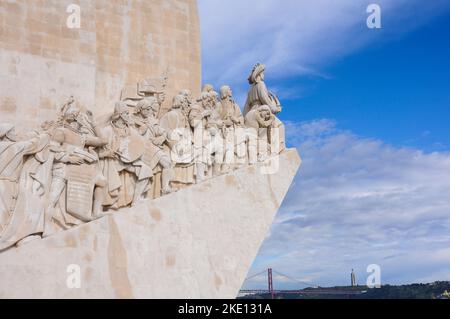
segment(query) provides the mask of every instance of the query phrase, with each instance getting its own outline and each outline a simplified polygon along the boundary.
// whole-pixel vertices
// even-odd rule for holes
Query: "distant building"
[[[353,269],[352,268],[351,277],[351,285],[352,287],[356,287],[357,286],[356,275]]]

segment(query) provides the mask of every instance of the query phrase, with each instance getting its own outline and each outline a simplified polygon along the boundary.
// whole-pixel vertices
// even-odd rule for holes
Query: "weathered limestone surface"
[[[261,174],[261,164],[241,169],[155,200],[143,201],[136,206],[68,231],[59,233],[46,239],[39,239],[10,250],[0,255],[0,298],[235,298],[281,203],[300,165],[301,161],[296,150],[288,150],[279,157],[279,171],[272,175]],[[81,266],[81,289],[69,289],[66,283],[69,275],[67,268],[71,263]]]
[[[133,85],[146,78],[168,75],[167,96],[172,97],[182,88],[190,89],[195,96],[200,92],[201,74],[200,35],[196,0],[1,0],[0,5],[0,118],[2,122],[18,123],[18,128],[34,128],[44,121],[54,119],[57,107],[72,94],[84,106],[92,110],[98,115],[111,112],[115,102],[119,99],[122,88],[127,85]],[[68,29],[66,22],[70,14],[66,12],[69,5],[74,3],[81,7],[81,29]],[[163,108],[168,108],[171,101],[167,99]]]

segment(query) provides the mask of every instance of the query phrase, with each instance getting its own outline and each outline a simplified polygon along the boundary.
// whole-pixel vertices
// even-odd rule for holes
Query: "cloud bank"
[[[450,153],[425,153],[419,150],[408,148],[396,148],[377,140],[358,137],[347,131],[340,130],[334,122],[329,119],[303,123],[288,123],[287,130],[291,145],[297,147],[304,161],[300,171],[268,238],[263,246],[250,274],[258,272],[270,266],[279,271],[301,280],[324,286],[350,284],[350,269],[355,268],[360,284],[366,284],[366,267],[371,264],[381,265],[383,283],[428,282],[438,280],[450,280]],[[245,284],[245,287],[265,287],[265,280],[263,276]],[[284,288],[299,288],[295,283],[274,278]]]

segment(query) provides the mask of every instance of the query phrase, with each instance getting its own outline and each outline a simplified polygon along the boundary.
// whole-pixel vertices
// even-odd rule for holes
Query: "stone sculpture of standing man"
[[[245,146],[246,138],[244,128],[244,118],[238,104],[234,101],[231,88],[228,86],[222,86],[220,90],[220,102],[217,110],[223,123],[222,131],[225,142],[225,154],[223,171],[226,172],[231,168],[238,167],[238,165],[245,162],[246,150]]]
[[[159,110],[159,103],[157,99],[153,97],[149,97],[139,102],[136,107],[135,123],[139,132],[145,139],[145,151],[141,159],[145,163],[155,172],[156,167],[160,165],[162,172],[162,191],[161,189],[162,195],[168,194],[172,192],[170,184],[174,176],[174,172],[169,155],[164,152],[163,145],[168,142],[167,132],[160,126],[159,122],[156,118],[156,114]]]
[[[106,185],[106,178],[101,174],[98,164],[99,159],[95,148],[107,145],[107,139],[103,137],[101,129],[96,126],[91,114],[84,114],[72,98],[63,107],[61,111],[61,118],[58,127],[53,130],[52,139],[59,150],[55,156],[52,175],[52,180],[46,224],[45,236],[49,236],[61,228],[66,229],[102,217],[103,189]]]

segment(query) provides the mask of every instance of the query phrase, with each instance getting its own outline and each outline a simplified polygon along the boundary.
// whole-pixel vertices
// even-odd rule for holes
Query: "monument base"
[[[0,254],[0,298],[210,298],[236,298],[249,269],[298,170],[301,160],[296,150],[288,150],[279,156],[278,171],[273,175],[262,174],[262,165],[249,166],[155,200],[143,201],[134,207],[125,209],[106,217],[45,239],[38,239]]]

